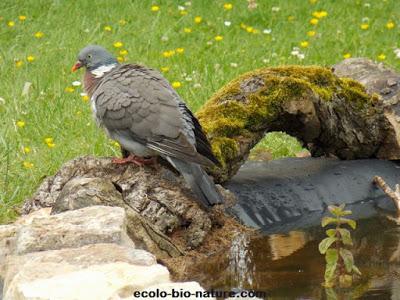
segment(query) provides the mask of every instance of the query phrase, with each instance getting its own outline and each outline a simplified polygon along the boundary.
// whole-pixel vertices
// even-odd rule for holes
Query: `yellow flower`
[[[154,12],[156,12],[160,10],[160,7],[157,5],[152,5],[151,7],[151,11]]]
[[[117,61],[121,63],[125,61],[124,57],[120,56],[118,56],[117,59]]]
[[[317,25],[319,21],[318,19],[314,18],[313,17],[310,21],[310,24],[313,25]]]
[[[126,56],[128,53],[129,52],[125,49],[123,49],[119,51],[119,54],[122,56]]]
[[[175,50],[167,50],[169,51],[165,51],[161,54],[166,58],[168,58],[174,55],[175,54]]]
[[[123,43],[119,41],[116,42],[112,45],[116,48],[121,48],[123,45]]]
[[[349,53],[345,53],[343,56],[344,60],[345,59],[351,58],[351,54]]]
[[[175,81],[172,83],[172,87],[176,89],[176,88],[180,88],[182,86],[181,82],[177,81]]]
[[[8,21],[7,24],[8,27],[14,27],[15,26],[15,22],[13,21]]]
[[[35,59],[35,57],[31,55],[28,55],[30,56],[26,56],[28,57],[26,58],[28,62],[33,62]]]
[[[47,144],[55,142],[53,141],[55,140],[51,137],[46,137],[44,140],[44,142]]]
[[[217,41],[222,41],[223,40],[223,36],[219,35],[218,34],[215,38],[214,37],[215,41],[219,42]]]
[[[312,37],[316,35],[316,31],[308,31],[307,34],[309,37]]]
[[[111,32],[112,31],[112,27],[108,25],[104,26],[103,30],[104,28],[104,31]]]
[[[121,147],[119,143],[117,141],[113,141],[112,144],[114,146],[118,148],[120,148]]]
[[[16,60],[15,62],[15,66],[18,68],[22,66],[23,65],[23,61],[21,60]]]
[[[44,35],[44,33],[40,31],[39,31],[35,33],[34,36],[39,39],[40,37],[41,39]]]
[[[31,148],[27,146],[23,147],[23,153],[25,154],[29,154],[31,152]]]
[[[240,26],[242,29],[246,29],[247,27],[247,25],[243,23],[241,23]]]
[[[127,21],[125,19],[121,19],[118,21],[119,25],[123,26],[127,24]]]
[[[252,26],[248,26],[247,28],[246,26],[246,31],[250,33],[253,32],[254,28]]]
[[[382,61],[386,59],[386,55],[382,53],[381,54],[377,56],[377,59]]]
[[[181,10],[180,12],[180,16],[181,14],[183,16],[188,14],[189,13],[185,10]]]
[[[169,71],[171,69],[168,67],[161,67],[161,71],[165,73]]]
[[[21,21],[25,21],[26,20],[26,16],[25,15],[21,15],[17,18]]]
[[[227,10],[231,10],[233,8],[233,4],[229,3],[225,3],[223,6],[224,9]]]
[[[369,24],[365,23],[364,23],[360,25],[360,28],[363,30],[367,30],[369,28]]]
[[[82,101],[87,102],[89,100],[89,96],[87,95],[83,95],[81,96],[82,100]]]
[[[69,93],[73,93],[75,89],[72,87],[70,86],[65,88],[65,92]]]
[[[311,4],[313,4],[317,3],[318,0],[309,0],[310,5]]]
[[[192,31],[192,29],[190,28],[184,28],[184,32],[187,33],[191,33]]]
[[[200,24],[202,21],[202,17],[201,16],[197,16],[194,18],[194,22],[197,24]]]
[[[301,43],[300,41],[300,46],[303,48],[307,48],[309,46],[309,42],[307,41],[302,41]]]
[[[295,20],[295,17],[291,15],[292,16],[288,16],[288,21],[291,22]]]
[[[394,28],[395,27],[395,23],[393,21],[389,21],[388,23],[387,21],[386,28],[390,30]]]
[[[24,168],[29,169],[33,168],[34,166],[34,164],[30,162],[26,161],[24,161],[23,164]]]
[[[180,54],[184,53],[184,50],[186,49],[182,48],[177,48],[176,51],[179,55]]]
[[[322,10],[323,11],[316,11],[312,13],[312,16],[318,19],[320,19],[325,17],[329,14],[327,12]]]
[[[16,126],[20,128],[26,127],[24,126],[26,125],[25,121],[20,120],[16,122]]]

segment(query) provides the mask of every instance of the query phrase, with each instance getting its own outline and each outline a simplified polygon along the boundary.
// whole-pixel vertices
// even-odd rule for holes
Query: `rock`
[[[206,291],[200,286],[200,284],[196,282],[175,282],[171,283],[165,283],[159,284],[149,287],[145,289],[141,292],[142,294],[147,293],[149,299],[175,299],[179,300],[190,299],[201,299],[203,298],[212,300],[216,298],[210,297],[202,297]],[[166,295],[172,295],[169,297],[163,297],[163,293]],[[137,297],[132,297],[132,299],[137,299]],[[196,294],[197,293],[200,295],[196,296]]]
[[[67,182],[61,191],[52,208],[52,213],[60,213],[69,210],[73,210],[95,205],[123,206],[125,205],[121,193],[117,191],[115,187],[110,180],[99,178],[77,177]]]
[[[93,265],[83,269],[80,269],[64,263],[45,263],[34,264],[36,262],[31,262],[24,265],[24,267],[13,279],[9,284],[5,292],[4,300],[25,300],[30,299],[53,300],[68,300],[72,299],[81,300],[93,299],[100,300],[117,299],[129,297],[134,291],[141,290],[149,286],[161,283],[169,282],[169,272],[165,267],[160,265],[142,266],[134,265],[124,262],[119,262],[97,265]]]
[[[16,239],[17,231],[18,227],[15,225],[4,225],[0,226],[0,277],[4,277],[4,269],[5,265],[6,257],[11,254],[15,251],[16,243]]]
[[[16,252],[19,254],[45,250],[52,250],[66,248],[78,247],[89,244],[98,243],[129,243],[125,233],[126,223],[126,218],[125,211],[121,208],[117,207],[93,206],[48,217],[35,217],[30,224],[22,224],[18,231],[16,243]]]

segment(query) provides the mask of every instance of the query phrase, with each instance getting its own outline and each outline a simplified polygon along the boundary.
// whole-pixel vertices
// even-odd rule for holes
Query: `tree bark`
[[[319,67],[310,67],[290,66],[260,69],[243,75],[227,84],[208,101],[197,114],[212,143],[213,150],[223,165],[222,168],[210,170],[216,180],[222,182],[229,180],[237,171],[247,158],[252,147],[260,141],[268,131],[283,131],[299,139],[310,151],[313,156],[329,155],[344,159],[376,158],[391,159],[400,159],[400,110],[398,106],[399,90],[399,76],[389,69],[365,59],[350,59],[336,65],[333,70]]]

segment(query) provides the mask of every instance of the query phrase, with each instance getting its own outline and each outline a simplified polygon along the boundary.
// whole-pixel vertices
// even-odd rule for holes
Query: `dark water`
[[[346,290],[325,290],[322,286],[325,263],[324,258],[318,251],[318,243],[324,236],[324,229],[317,227],[302,231],[292,231],[286,234],[276,234],[265,236],[238,236],[229,252],[215,255],[205,262],[194,267],[196,278],[208,289],[216,289],[229,290],[233,288],[252,289],[266,292],[269,299],[400,299],[400,227],[384,215],[380,215],[373,218],[358,221],[358,227],[353,233],[355,263],[363,273],[361,279],[355,283],[353,288]]]

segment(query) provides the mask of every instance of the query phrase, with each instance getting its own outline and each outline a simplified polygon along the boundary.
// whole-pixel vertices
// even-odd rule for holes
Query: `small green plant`
[[[361,275],[361,273],[354,263],[353,253],[348,248],[352,246],[353,244],[350,231],[342,226],[348,226],[354,230],[356,227],[356,223],[353,219],[344,218],[344,216],[350,215],[353,213],[349,210],[344,210],[345,205],[343,204],[339,206],[329,206],[328,209],[332,216],[323,217],[321,224],[323,228],[329,225],[333,225],[336,227],[325,230],[327,237],[320,242],[319,247],[319,252],[325,255],[326,265],[324,287],[331,288],[337,286],[345,288],[352,286],[354,274]]]

